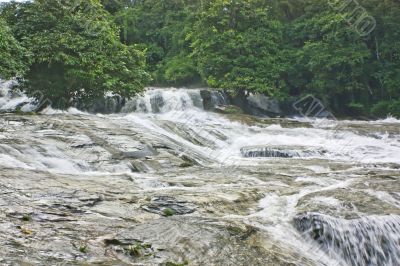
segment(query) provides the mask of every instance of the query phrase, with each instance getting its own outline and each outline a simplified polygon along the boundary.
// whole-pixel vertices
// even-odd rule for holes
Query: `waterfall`
[[[204,102],[209,99],[203,99],[200,89],[153,88],[151,87],[141,94],[127,101],[112,93],[107,93],[104,98],[97,101],[89,105],[85,105],[78,102],[74,107],[94,113],[98,112],[105,113],[119,113],[117,112],[128,113],[134,112],[141,113],[166,113],[172,111],[181,111],[196,108],[204,110]],[[10,89],[15,85],[15,81],[0,81],[0,111],[12,111],[19,107],[23,111],[30,111],[34,110],[34,99],[29,98],[24,94],[20,92],[15,92]],[[221,105],[226,105],[228,102],[227,98],[222,92],[210,90],[210,104],[214,107]]]
[[[33,110],[35,105],[31,104],[33,100],[28,98],[26,95],[17,91],[13,91],[12,88],[16,83],[15,81],[4,81],[0,80],[0,112],[6,112],[13,111],[18,108],[19,108],[23,111],[27,112]]]
[[[181,111],[189,109],[196,108],[203,109],[203,101],[200,94],[200,90],[196,90],[176,89],[172,88],[168,89],[153,88],[149,88],[143,95],[139,95],[128,101],[122,109],[123,113],[137,112],[142,113],[165,113],[171,111]]]
[[[395,215],[381,216],[368,216],[357,219],[347,220],[332,217],[315,213],[307,213],[296,217],[294,221],[296,228],[308,238],[312,239],[318,243],[324,250],[332,256],[339,256],[345,260],[349,265],[359,266],[376,265],[397,266],[400,261],[400,216]]]

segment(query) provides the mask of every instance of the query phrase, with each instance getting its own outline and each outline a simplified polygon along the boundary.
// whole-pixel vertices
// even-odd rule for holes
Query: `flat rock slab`
[[[158,196],[153,198],[152,198],[150,203],[142,206],[142,210],[143,209],[149,212],[154,213],[165,216],[182,215],[192,213],[196,210],[196,206],[193,204],[186,201],[178,200],[172,197],[168,196]]]
[[[260,236],[255,228],[240,223],[230,222],[224,222],[214,219],[209,219],[197,217],[181,217],[183,216],[157,219],[120,232],[120,233],[104,240],[109,250],[115,254],[122,261],[133,263],[140,261],[146,265],[146,261],[152,261],[153,265],[164,265],[168,262],[177,264],[204,265],[291,265],[264,248]],[[130,252],[133,245],[139,253],[137,254]],[[139,256],[138,254],[147,254],[147,257]]]

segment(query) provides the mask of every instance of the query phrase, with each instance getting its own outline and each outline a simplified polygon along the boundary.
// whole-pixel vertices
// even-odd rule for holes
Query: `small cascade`
[[[312,239],[318,243],[326,253],[333,257],[339,256],[350,265],[357,265],[361,266],[370,265],[382,265],[393,266],[397,265],[400,260],[400,216],[395,215],[383,216],[369,216],[358,219],[350,220],[339,219],[325,215],[314,213],[308,213],[297,216],[294,220],[295,227],[307,238]]]
[[[242,157],[249,158],[261,157],[280,158],[306,157],[316,156],[320,156],[327,151],[325,151],[318,149],[312,149],[304,147],[277,146],[251,146],[247,147],[242,147],[240,150]]]
[[[168,89],[150,88],[142,95],[134,98],[128,101],[122,109],[123,113],[137,112],[142,113],[165,113],[171,111],[181,111],[193,108],[198,108],[203,109],[203,105],[201,96],[199,90],[175,89]]]
[[[17,91],[13,91],[12,88],[15,84],[15,81],[4,81],[0,80],[0,112],[10,112],[15,110],[19,108],[20,109],[27,112],[33,110],[35,105],[31,104],[32,100],[33,99],[29,99],[26,95]]]
[[[243,147],[245,148],[241,148],[241,153],[243,157],[248,158],[262,157],[281,158],[285,158],[300,157],[300,155],[297,151],[287,150],[281,148],[261,147]]]

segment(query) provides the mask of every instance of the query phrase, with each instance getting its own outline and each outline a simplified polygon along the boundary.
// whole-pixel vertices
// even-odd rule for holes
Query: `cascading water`
[[[15,84],[15,81],[4,81],[0,80],[0,112],[4,112],[11,111],[15,110],[17,108],[21,108],[21,110],[26,111],[30,111],[31,107],[30,102],[33,100],[21,93],[11,91],[12,86]]]
[[[127,113],[133,112],[150,113],[164,113],[177,110],[182,111],[187,109],[198,108],[203,109],[203,104],[201,96],[199,90],[195,90],[175,89],[173,88],[169,89],[149,88],[143,96],[139,96],[127,102],[127,104],[123,107],[122,112]]]
[[[333,256],[337,255],[341,257],[350,265],[389,265],[393,266],[398,265],[400,258],[400,216],[393,215],[391,216],[368,216],[353,220],[344,220],[318,214],[309,213],[298,216],[294,219],[296,227],[308,237],[316,241],[328,253]]]
[[[101,218],[103,223],[117,223],[122,228],[138,222],[144,227],[154,215],[169,216],[165,210],[168,206],[176,212],[176,218],[163,221],[163,226],[179,220],[178,228],[198,228],[179,238],[185,231],[177,230],[167,244],[159,242],[157,227],[140,228],[138,235],[150,232],[143,241],[155,241],[162,251],[173,245],[184,245],[191,237],[205,240],[192,243],[192,250],[186,246],[173,256],[189,256],[194,265],[215,264],[221,265],[231,257],[232,252],[248,259],[260,256],[254,265],[366,265],[400,265],[400,233],[400,178],[398,171],[400,164],[400,121],[393,118],[377,121],[340,121],[300,119],[258,119],[247,116],[225,115],[205,111],[205,98],[200,89],[150,88],[144,94],[126,102],[120,113],[107,115],[86,113],[73,109],[64,112],[49,108],[36,116],[23,116],[4,114],[0,116],[0,177],[8,180],[0,183],[6,190],[16,181],[18,197],[4,199],[10,209],[30,204],[34,223],[61,207],[63,220],[67,216],[97,214],[76,218],[86,220],[80,226],[90,225],[78,235],[87,237],[98,261],[110,262],[96,256],[107,254],[87,232],[92,232],[93,221]],[[29,99],[23,95],[12,95],[9,91],[10,83],[3,83],[1,87],[0,111],[7,112],[23,104],[29,106]],[[229,104],[223,95],[215,92],[208,99],[212,99],[207,106]],[[199,256],[200,244],[213,242],[214,236],[218,240],[211,246],[204,244],[215,255]],[[121,240],[108,241],[105,245],[121,245],[125,248],[133,244],[131,239],[125,243]],[[64,251],[43,251],[41,246],[35,246],[39,254],[59,254]],[[110,235],[108,231],[95,225],[96,235]],[[71,244],[70,233],[58,237],[67,245]],[[240,241],[240,252],[233,252],[235,241]],[[190,219],[196,219],[202,216],[201,227]],[[145,263],[156,264],[161,262],[153,258]],[[248,227],[255,228],[246,233],[238,234]],[[49,180],[38,187],[37,180]],[[232,224],[241,224],[230,232]],[[171,253],[163,254],[170,262]],[[229,234],[229,242],[221,241]],[[132,260],[129,255],[120,261]],[[210,262],[213,257],[221,260],[217,262]],[[20,193],[32,193],[32,198]],[[117,258],[127,255],[125,250]],[[38,254],[37,262],[44,262]],[[96,194],[106,195],[97,199]],[[62,231],[69,224],[62,224]],[[76,255],[64,255],[68,259]],[[6,251],[13,249],[6,245]],[[6,254],[0,251],[0,258]],[[57,202],[50,204],[55,197]]]

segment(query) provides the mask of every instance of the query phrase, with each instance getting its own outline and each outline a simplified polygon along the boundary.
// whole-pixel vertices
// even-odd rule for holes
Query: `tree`
[[[295,48],[295,55],[293,56],[291,72],[288,75],[292,84],[296,84],[301,87],[295,93],[312,93],[316,96],[324,99],[326,103],[330,103],[333,108],[337,111],[345,111],[346,104],[357,101],[358,96],[368,90],[367,80],[368,74],[364,64],[370,57],[370,52],[363,40],[352,28],[348,26],[342,15],[329,10],[323,11],[316,13],[313,12],[311,17],[305,16],[295,21],[289,27],[288,35],[292,44]],[[301,45],[296,47],[296,43]]]
[[[121,38],[124,43],[129,44],[136,43],[146,51],[147,70],[152,73],[155,84],[164,84],[183,85],[195,82],[199,79],[194,60],[190,56],[191,50],[190,43],[186,38],[193,25],[193,21],[197,8],[201,1],[185,0],[144,0],[140,1],[132,1],[128,7],[120,9],[115,15],[115,21],[121,28]]]
[[[8,79],[22,74],[26,67],[23,61],[27,60],[26,55],[26,51],[18,42],[13,36],[11,31],[5,21],[0,17],[0,70],[0,78],[4,79]]]
[[[234,1],[214,0],[207,4],[199,16],[191,36],[193,51],[200,73],[209,86],[236,91],[249,90],[279,97],[285,94],[280,82],[281,66],[280,54],[282,43],[282,26],[280,22],[271,18],[268,6],[261,0],[250,0]]]
[[[132,5],[136,1],[134,0],[101,0],[101,2],[105,9],[112,14],[113,14],[119,11]]]
[[[110,15],[105,11],[99,1],[95,0],[84,1],[44,0],[36,0],[32,2],[21,4],[19,8],[15,9],[16,23],[13,27],[16,37],[31,54],[31,62],[27,71],[20,83],[21,87],[30,95],[34,96],[39,92],[52,102],[54,107],[65,108],[72,105],[74,101],[86,102],[93,101],[109,92],[115,93],[125,97],[130,97],[142,91],[149,78],[148,74],[144,70],[145,66],[144,55],[133,46],[127,46],[120,43],[118,33],[118,29],[111,21]]]
[[[291,95],[307,94],[311,93],[320,98],[338,114],[369,114],[371,106],[381,100],[388,100],[399,97],[400,67],[398,57],[398,46],[396,40],[399,36],[399,5],[391,1],[364,0],[360,2],[361,6],[351,6],[340,11],[336,10],[317,0],[303,0],[304,10],[302,15],[285,24],[286,48],[285,52],[288,56],[290,64],[285,74],[285,80],[289,87]],[[362,36],[347,19],[353,16],[353,23],[362,16],[360,10],[354,11],[362,6],[369,16],[373,16],[377,22],[376,29],[366,36]],[[382,110],[382,103],[378,109]]]

